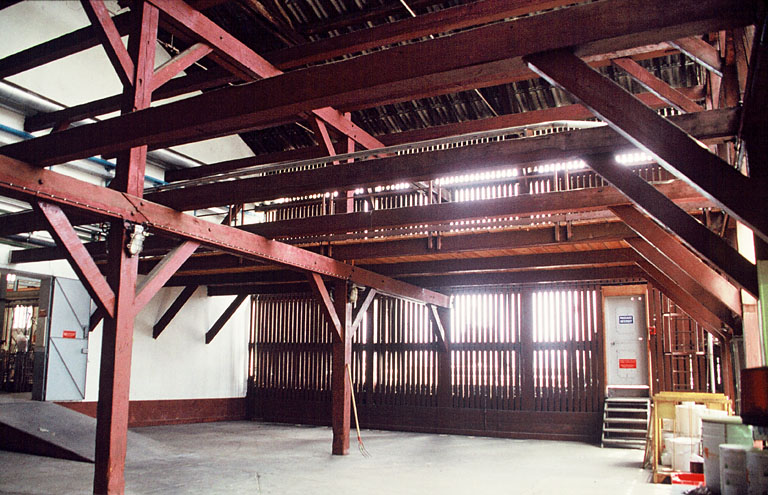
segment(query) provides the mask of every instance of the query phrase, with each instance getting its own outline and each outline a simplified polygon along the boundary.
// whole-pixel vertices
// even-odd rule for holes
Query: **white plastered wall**
[[[182,289],[178,288],[163,288],[138,315],[135,323],[132,360],[130,398],[137,400],[243,397],[246,391],[249,314],[249,303],[245,301],[213,341],[206,346],[204,335],[234,298],[230,297],[207,297],[204,286],[196,292],[157,340],[152,338],[152,327]],[[116,94],[121,91],[120,83],[101,47],[95,47],[86,51],[9,78],[10,82],[66,105],[73,105]],[[3,34],[3,42],[0,46],[0,58],[85,26],[88,22],[79,1],[60,0],[53,2],[22,2],[2,10],[0,17],[0,30]],[[239,137],[233,136],[182,146],[179,151],[206,163],[252,156],[252,152]],[[8,256],[12,247],[0,244],[0,268],[50,276],[77,278],[67,262],[63,261],[10,265]],[[102,324],[90,336],[85,400],[97,400]],[[0,107],[0,124],[22,130],[24,117]],[[158,65],[170,57],[158,46]],[[162,178],[162,170],[148,168],[147,174]],[[118,8],[115,1],[106,4],[113,12]],[[15,140],[4,135],[2,142]]]

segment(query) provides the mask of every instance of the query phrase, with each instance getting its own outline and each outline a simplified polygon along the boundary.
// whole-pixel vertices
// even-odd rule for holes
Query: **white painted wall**
[[[135,322],[132,357],[130,400],[139,400],[244,397],[246,392],[250,305],[247,299],[210,344],[205,344],[205,334],[234,298],[229,296],[207,297],[205,287],[200,287],[157,340],[152,338],[153,326],[180,292],[181,288],[166,288],[161,290],[138,315]],[[13,248],[0,244],[0,268],[44,275],[77,278],[68,263],[64,260],[21,264],[8,264],[8,255]],[[103,323],[90,334],[85,401],[97,401]]]
[[[152,327],[181,290],[177,288],[161,290],[137,317],[134,332],[130,398],[134,400],[243,397],[246,391],[249,313],[249,303],[245,302],[211,344],[206,345],[204,335],[234,297],[206,297],[205,287],[199,290],[156,341],[152,336]],[[73,105],[116,94],[122,90],[120,84],[101,46],[9,78],[11,82],[66,105]],[[0,31],[3,41],[0,45],[0,58],[85,26],[88,22],[79,1],[59,0],[22,2],[2,10],[0,17]],[[252,152],[239,137],[233,136],[182,146],[180,151],[203,162],[212,162],[252,156]],[[9,265],[10,246],[0,245],[0,268],[40,274],[76,278],[69,264],[64,261]],[[99,363],[102,332],[101,324],[90,336],[85,400],[97,400]],[[23,129],[23,117],[0,107],[0,123],[18,129]],[[168,59],[168,55],[158,46],[158,64]],[[107,7],[114,12],[118,9],[116,2],[108,0]],[[0,142],[10,142],[16,139],[2,134]],[[156,176],[160,171],[148,169],[148,173]]]

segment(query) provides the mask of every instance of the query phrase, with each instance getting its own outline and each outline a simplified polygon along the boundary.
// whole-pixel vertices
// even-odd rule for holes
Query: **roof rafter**
[[[431,40],[269,78],[246,85],[221,90],[3,147],[2,153],[42,166],[143,145],[162,147],[231,134],[268,125],[294,115],[333,105],[344,108],[357,102],[394,98],[413,98],[416,93],[425,92],[435,94],[456,90],[464,83],[471,82],[473,86],[508,81],[510,73],[525,67],[521,57],[542,51],[577,45],[579,56],[604,53],[693,34],[753,23],[756,17],[757,2],[753,0],[682,0],[672,3],[661,1],[617,0],[592,3],[459,33],[453,36]],[[498,46],[512,47],[507,51],[498,51]],[[308,84],[308,81],[323,81],[323,84]]]

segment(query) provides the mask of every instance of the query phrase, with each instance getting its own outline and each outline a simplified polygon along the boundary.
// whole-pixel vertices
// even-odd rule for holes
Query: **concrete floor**
[[[139,428],[131,430],[161,444],[165,450],[162,457],[148,461],[145,456],[130,452],[126,470],[126,494],[332,494],[336,495],[405,494],[560,494],[576,495],[583,494],[682,494],[692,487],[649,484],[649,471],[641,469],[643,453],[637,450],[605,449],[581,443],[501,439],[363,430],[363,440],[372,457],[364,459],[354,441],[348,457],[330,456],[331,428],[277,425],[252,422],[215,423]],[[0,494],[81,494],[90,492],[94,465],[0,451]]]

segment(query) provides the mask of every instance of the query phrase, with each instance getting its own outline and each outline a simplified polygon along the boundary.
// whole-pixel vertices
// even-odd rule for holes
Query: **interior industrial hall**
[[[0,0],[0,493],[488,493],[681,494],[696,488],[714,493],[768,493],[768,144],[768,4],[755,0]]]

